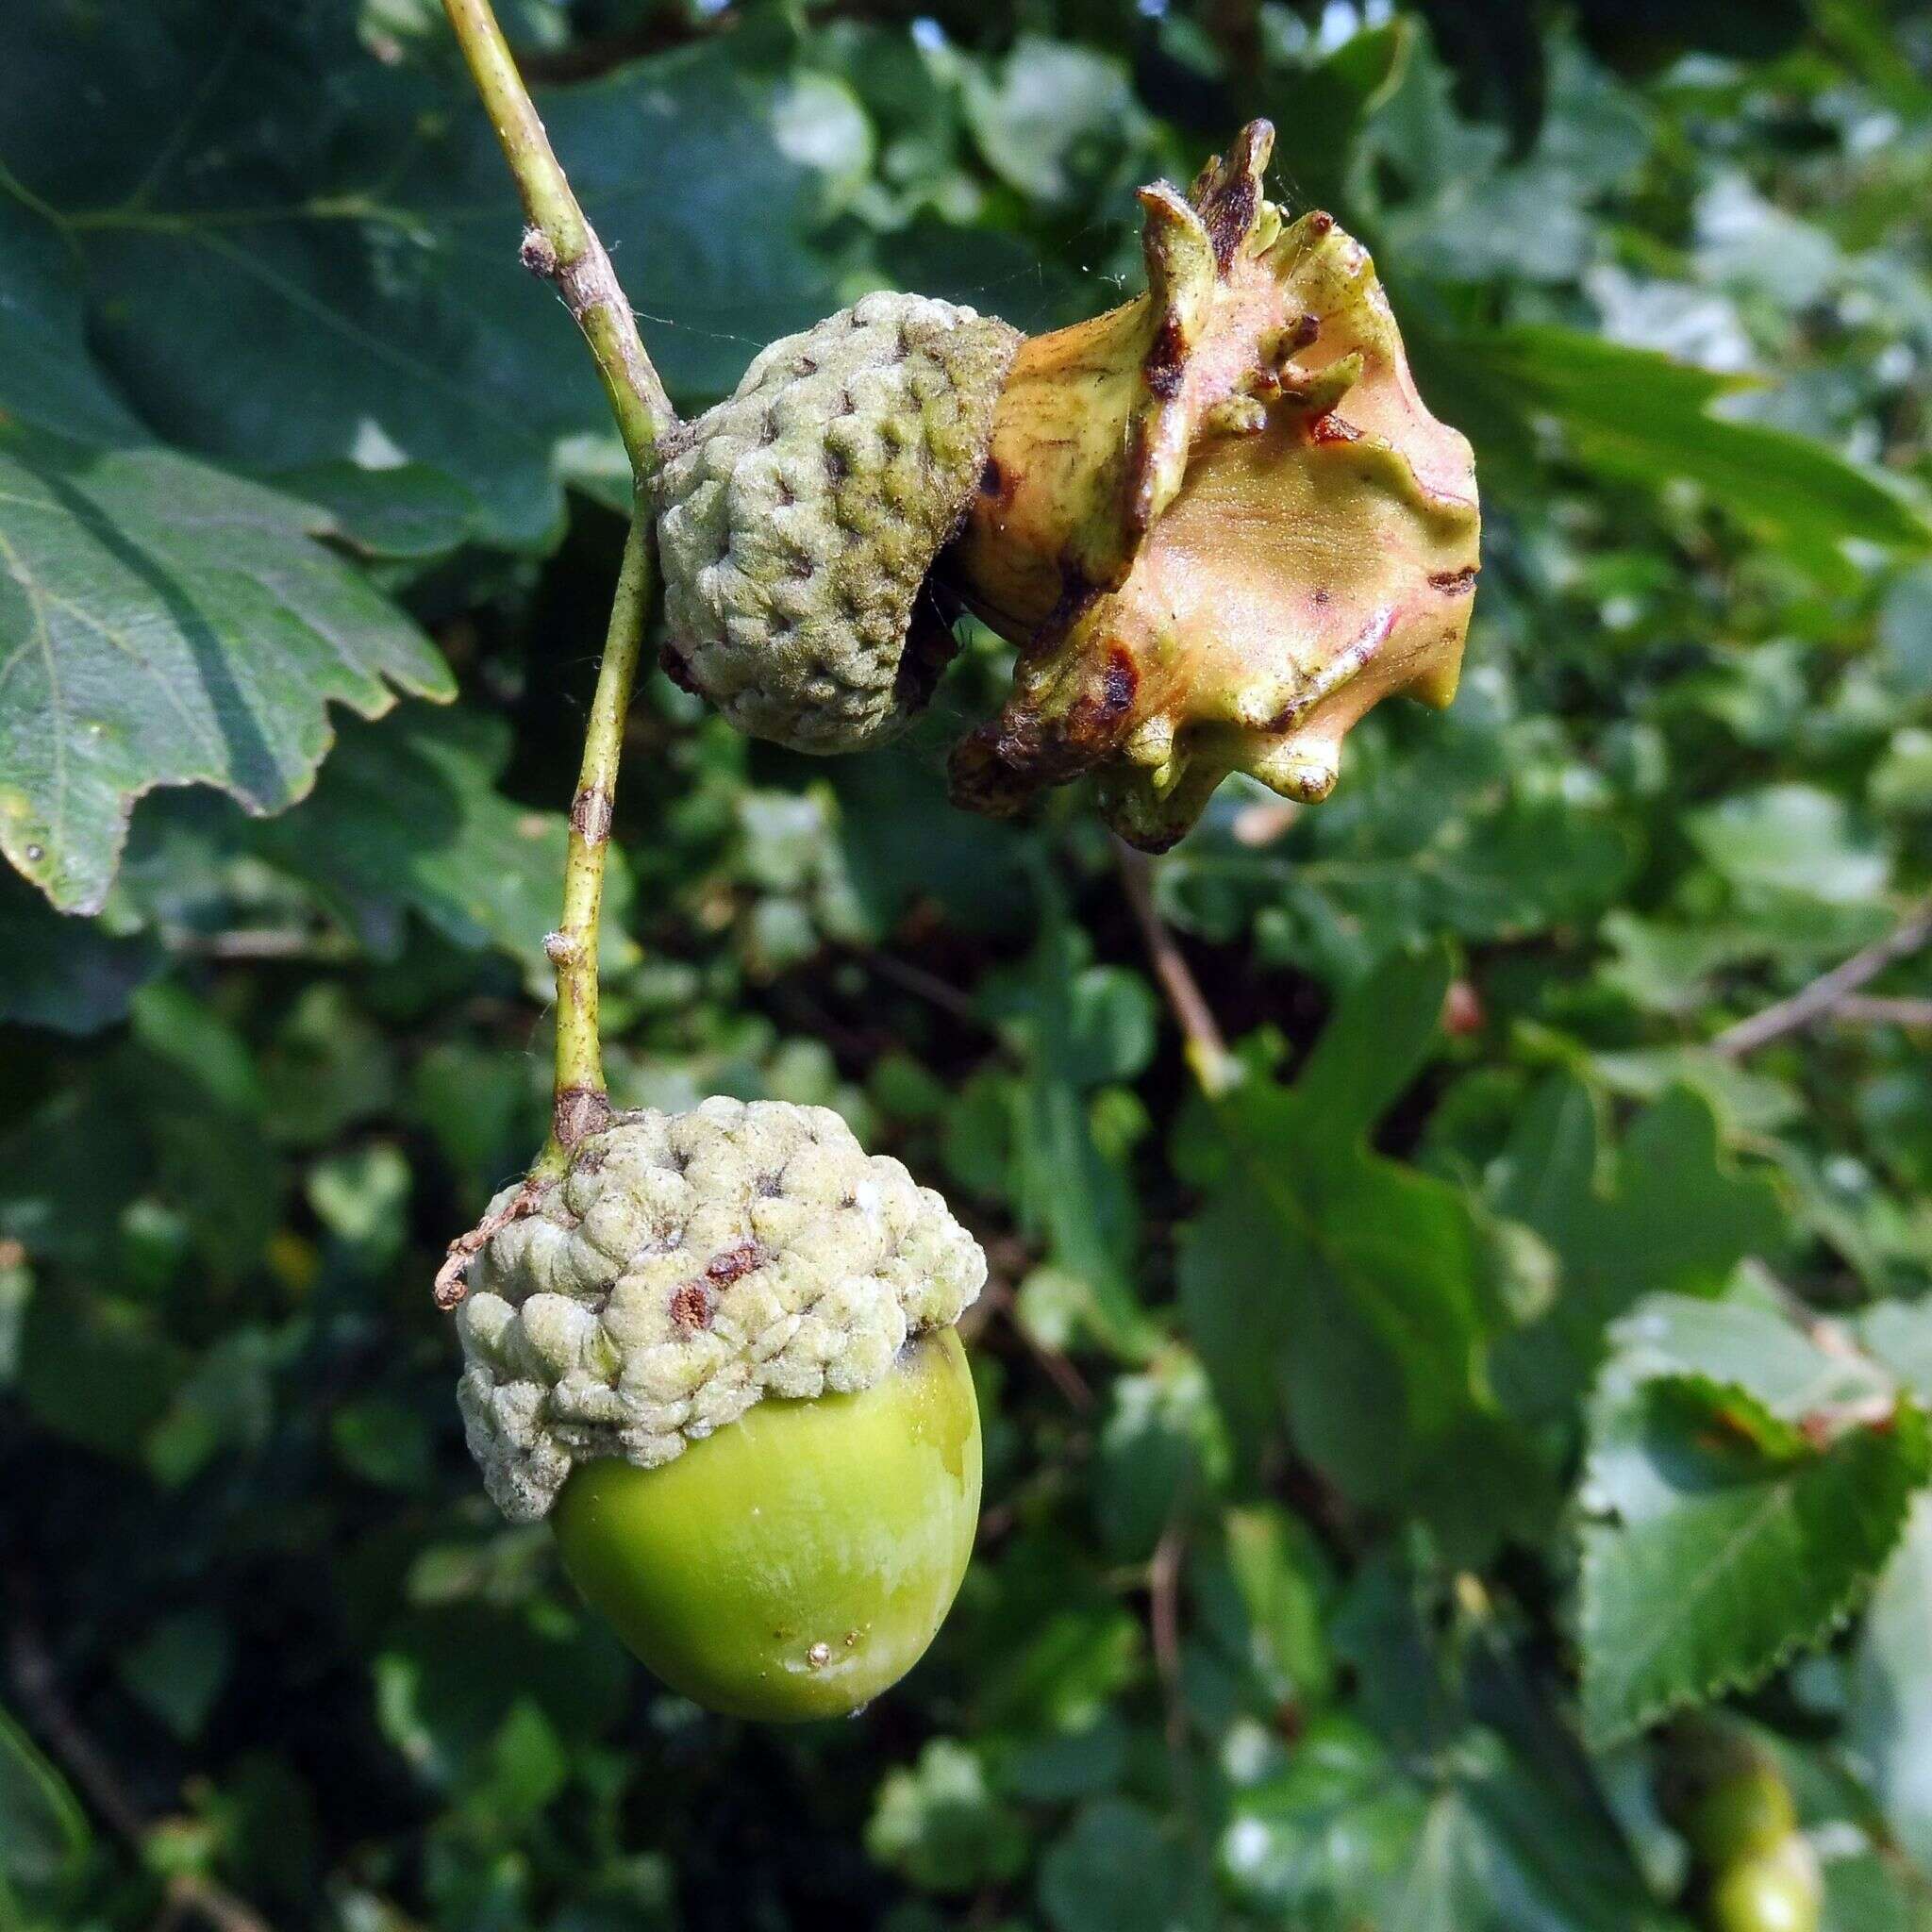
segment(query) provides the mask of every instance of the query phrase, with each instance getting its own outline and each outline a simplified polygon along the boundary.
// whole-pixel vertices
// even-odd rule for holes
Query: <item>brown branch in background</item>
[[[298,961],[344,964],[358,957],[358,948],[346,935],[309,929],[253,928],[203,934],[184,932],[170,935],[166,942],[171,953],[222,961],[249,962]]]
[[[1776,1003],[1721,1032],[1709,1043],[1713,1051],[1730,1057],[1739,1057],[1842,1011],[1851,996],[1891,965],[1932,943],[1932,900],[1909,913],[1890,934],[1857,952],[1785,1000]]]
[[[979,1302],[989,1315],[1004,1320],[1075,1413],[1090,1412],[1095,1403],[1092,1391],[1069,1356],[1041,1341],[1019,1317],[1007,1266],[997,1266],[1008,1244],[993,1238],[986,1241],[990,1258],[996,1261],[997,1272],[990,1277]],[[1025,1265],[1024,1252],[1018,1257],[1019,1266]]]
[[[1124,895],[1141,933],[1151,966],[1185,1039],[1187,1058],[1202,1088],[1210,1098],[1225,1091],[1235,1077],[1236,1065],[1212,1011],[1174,938],[1160,916],[1154,898],[1151,859],[1116,840],[1115,848]]]
[[[1165,1525],[1151,1560],[1148,1574],[1150,1634],[1157,1673],[1163,1690],[1166,1742],[1177,1754],[1185,1745],[1186,1723],[1180,1675],[1179,1585],[1185,1551],[1185,1530],[1179,1511]]]
[[[1932,999],[1853,994],[1840,999],[1830,1016],[1833,1022],[1862,1024],[1890,1024],[1907,1028],[1932,1028]]]
[[[9,1612],[7,1636],[8,1675],[29,1725],[66,1772],[98,1817],[140,1857],[152,1825],[109,1760],[78,1722],[61,1692],[55,1664],[27,1603],[28,1589],[20,1574],[9,1570],[6,1580]],[[177,1924],[197,1919],[220,1932],[271,1932],[270,1925],[252,1907],[214,1880],[191,1873],[175,1873],[164,1880],[163,1924]]]
[[[870,971],[924,999],[959,1021],[988,1033],[993,1030],[991,1024],[978,1009],[970,994],[922,967],[877,949],[861,948],[858,954]]]
[[[38,1628],[19,1601],[22,1591],[17,1577],[8,1582],[14,1606],[8,1631],[8,1661],[10,1680],[32,1726],[102,1819],[119,1835],[138,1844],[145,1832],[145,1821],[102,1754],[79,1726],[58,1690],[54,1666]]]

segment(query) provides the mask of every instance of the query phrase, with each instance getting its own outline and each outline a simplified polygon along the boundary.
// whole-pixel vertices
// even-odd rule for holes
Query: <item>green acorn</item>
[[[985,1257],[935,1191],[919,1187],[896,1159],[867,1156],[840,1116],[824,1108],[713,1097],[687,1114],[625,1114],[576,1143],[561,1180],[505,1191],[457,1316],[465,1361],[458,1400],[489,1493],[512,1522],[551,1521],[568,1571],[586,1597],[665,1682],[722,1712],[783,1722],[855,1709],[905,1673],[929,1643],[959,1587],[973,1544],[980,1490],[979,1428],[970,1373],[954,1324],[985,1282]]]

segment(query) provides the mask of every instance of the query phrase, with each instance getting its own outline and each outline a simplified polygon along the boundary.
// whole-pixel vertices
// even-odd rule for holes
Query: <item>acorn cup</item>
[[[669,432],[653,491],[665,593],[664,669],[676,682],[707,698],[742,731],[814,755],[854,750],[893,735],[924,706],[954,649],[950,630],[920,598],[936,556],[962,525],[981,470],[1002,381],[1022,338],[1007,324],[918,295],[874,294],[798,335],[770,344],[753,362],[732,398]]]

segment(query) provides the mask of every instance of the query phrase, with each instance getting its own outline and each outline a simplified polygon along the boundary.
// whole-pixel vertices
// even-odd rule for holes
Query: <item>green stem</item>
[[[635,320],[607,255],[573,192],[488,0],[444,0],[446,13],[516,181],[528,224],[521,256],[525,265],[555,284],[589,344],[635,474],[641,480],[653,471],[658,439],[675,420],[667,393],[644,348]]]
[[[557,983],[555,1092],[551,1136],[533,1172],[537,1179],[561,1173],[573,1145],[610,1118],[599,1033],[598,950],[602,892],[625,726],[651,605],[654,558],[647,481],[656,464],[658,440],[676,419],[607,255],[570,187],[488,0],[444,0],[446,12],[517,184],[528,224],[522,248],[523,261],[556,285],[591,348],[634,472],[636,503],[616,591],[570,816],[561,924],[545,942]]]
[[[625,725],[652,599],[653,555],[648,514],[640,509],[626,542],[586,733],[579,778],[570,815],[561,924],[545,941],[557,979],[555,1101],[552,1136],[538,1165],[538,1173],[559,1172],[573,1144],[609,1117],[599,1032],[598,934],[605,867]]]

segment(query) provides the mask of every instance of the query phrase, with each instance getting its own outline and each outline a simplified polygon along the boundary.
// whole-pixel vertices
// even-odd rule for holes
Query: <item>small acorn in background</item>
[[[1690,1848],[1698,1869],[1697,1886],[1710,1932],[1820,1932],[1824,1890],[1818,1852],[1801,1829],[1791,1790],[1766,1744],[1740,1728],[1708,1722],[1682,1726],[1673,1738],[1664,1804]]]
[[[1184,196],[1164,183],[1141,191],[1149,289],[1137,300],[1076,326],[1024,341],[1004,324],[918,297],[874,296],[760,355],[734,396],[676,432],[654,489],[666,584],[667,668],[747,730],[813,753],[854,749],[899,730],[927,698],[951,645],[937,610],[962,603],[1020,649],[1011,696],[952,757],[955,802],[994,815],[1019,811],[1043,788],[1092,773],[1104,815],[1133,844],[1158,851],[1189,830],[1224,775],[1243,770],[1292,800],[1318,801],[1336,783],[1342,735],[1378,698],[1396,691],[1446,705],[1456,689],[1478,566],[1479,515],[1469,443],[1428,413],[1416,391],[1394,320],[1366,251],[1320,211],[1291,223],[1261,192],[1273,128],[1254,122]]]

